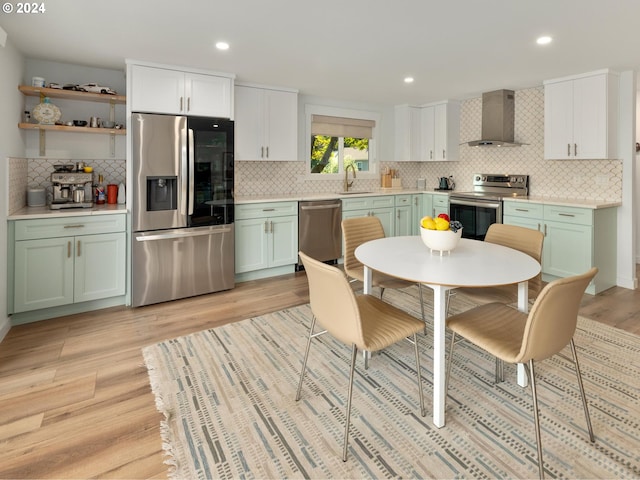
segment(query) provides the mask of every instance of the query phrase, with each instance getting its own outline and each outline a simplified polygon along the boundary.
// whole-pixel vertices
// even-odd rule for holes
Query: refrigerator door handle
[[[187,231],[170,232],[147,235],[135,235],[135,241],[140,242],[162,240],[177,239],[189,237],[193,237],[205,235],[214,235],[228,233],[231,231],[231,227],[219,227],[215,228],[208,228],[193,230],[184,229]]]
[[[194,165],[195,167],[194,154],[195,145],[194,142],[194,130],[189,128],[188,133],[188,160],[189,182],[188,215],[193,215],[194,211],[194,192],[195,188],[194,183]]]
[[[181,128],[179,137],[180,159],[180,189],[179,193],[180,199],[179,201],[180,215],[185,218],[187,214],[187,193],[188,183],[187,178],[188,170],[187,172],[188,149],[186,129],[186,118],[183,117],[184,124]],[[183,226],[187,226],[187,219],[183,218]]]

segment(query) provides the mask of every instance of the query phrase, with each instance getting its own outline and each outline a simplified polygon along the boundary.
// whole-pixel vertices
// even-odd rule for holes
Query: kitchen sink
[[[342,192],[338,192],[339,195],[348,195],[365,194],[374,193],[370,191],[344,191]]]

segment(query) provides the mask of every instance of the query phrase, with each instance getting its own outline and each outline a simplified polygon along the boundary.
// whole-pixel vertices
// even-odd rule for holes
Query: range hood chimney
[[[498,90],[482,94],[482,114],[481,139],[468,142],[468,145],[474,147],[481,147],[485,146],[494,147],[508,147],[521,146],[522,144],[514,142],[515,94],[513,90]]]

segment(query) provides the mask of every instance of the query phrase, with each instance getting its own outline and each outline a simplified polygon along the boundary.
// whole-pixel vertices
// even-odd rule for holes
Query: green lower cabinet
[[[380,219],[386,236],[394,236],[395,228],[395,215],[394,217],[395,209],[393,208],[378,208],[373,210],[351,211],[343,211],[342,216],[343,219],[350,218],[368,216],[375,216]]]
[[[388,195],[384,196],[367,196],[342,199],[342,219],[366,216],[375,216],[379,218],[382,224],[386,236],[395,236],[395,202],[394,195]]]
[[[298,202],[270,202],[268,203],[245,204],[235,205],[235,275],[238,282],[268,277],[293,272],[298,259]]]
[[[423,215],[423,194],[408,194],[404,195],[395,195],[395,236],[404,236],[419,235],[419,222]]]
[[[587,288],[587,293],[596,294],[616,285],[616,244],[617,240],[616,231],[617,208],[596,209],[573,207],[555,204],[542,204],[504,201],[503,223],[510,224],[541,231],[544,235],[542,269],[544,281],[549,281],[583,273],[595,266],[600,272]]]
[[[15,241],[14,300],[14,313],[23,312],[106,298],[125,294],[125,273],[126,237],[124,231],[120,233]]]
[[[544,242],[543,257],[544,273],[558,277],[566,277],[584,272],[590,269],[593,264],[592,252],[593,248],[593,227],[582,225],[545,221],[544,225],[546,234]]]
[[[11,322],[15,324],[84,311],[88,311],[124,303],[126,291],[126,261],[127,251],[126,218],[124,214],[77,216],[9,221],[9,252],[8,270],[10,277],[8,288],[8,313],[14,315]]]

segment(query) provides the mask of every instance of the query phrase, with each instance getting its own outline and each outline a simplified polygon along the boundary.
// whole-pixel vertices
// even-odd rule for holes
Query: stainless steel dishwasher
[[[342,255],[341,218],[342,202],[338,199],[330,200],[306,201],[299,202],[299,210],[298,249],[313,258],[324,262],[337,261]],[[301,267],[301,262],[298,260],[298,271]]]

